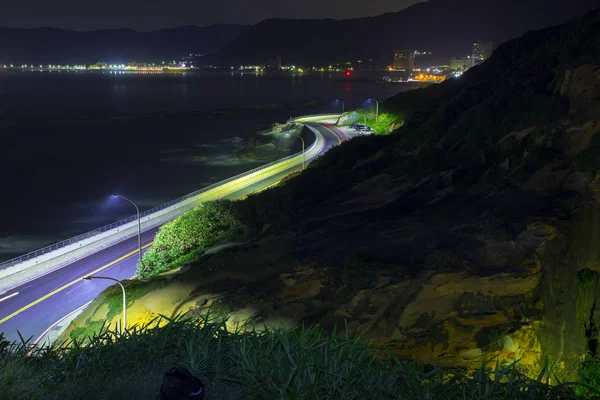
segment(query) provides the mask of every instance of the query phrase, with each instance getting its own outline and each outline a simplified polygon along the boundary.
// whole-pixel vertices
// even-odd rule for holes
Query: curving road
[[[99,274],[120,279],[128,279],[134,276],[138,259],[137,246],[137,237],[131,237],[67,265],[59,269],[20,284],[0,293],[0,332],[4,333],[6,339],[12,341],[19,340],[19,334],[26,339],[35,340],[57,321],[91,301],[112,283],[104,280],[83,280],[82,278],[91,274]],[[304,122],[307,127],[324,138],[324,146],[319,154],[324,153],[330,148],[350,139],[346,132],[326,123]],[[238,190],[223,197],[232,200],[241,198],[252,192],[274,184],[290,173],[298,170],[302,165],[297,165],[267,178],[249,182]],[[158,226],[142,233],[142,244],[146,250],[151,244],[158,229]]]

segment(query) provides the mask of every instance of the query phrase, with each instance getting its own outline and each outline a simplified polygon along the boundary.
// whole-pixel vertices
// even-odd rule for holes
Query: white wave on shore
[[[236,166],[248,164],[259,164],[265,162],[260,160],[241,159],[236,155],[240,150],[244,149],[246,140],[237,136],[228,138],[221,139],[215,142],[194,144],[193,148],[183,153],[174,153],[160,159],[161,163],[167,163],[192,166],[194,165],[219,166]],[[206,150],[200,154],[197,153],[199,148]]]
[[[230,138],[222,139],[221,142],[226,143],[240,143],[244,142],[244,139],[241,137],[234,137]]]
[[[261,160],[243,159],[238,158],[236,155],[226,154],[216,154],[218,155],[198,156],[189,156],[191,155],[183,156],[162,158],[160,162],[174,164],[191,166],[195,165],[218,166],[233,166],[249,164],[259,164],[265,162]]]

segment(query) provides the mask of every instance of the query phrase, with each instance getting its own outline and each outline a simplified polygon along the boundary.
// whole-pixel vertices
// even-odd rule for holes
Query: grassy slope
[[[116,332],[105,330],[91,338],[86,347],[72,342],[69,349],[40,350],[31,357],[26,356],[27,348],[22,346],[9,349],[0,347],[0,399],[14,400],[45,399],[153,399],[158,392],[162,375],[173,364],[184,366],[207,384],[207,399],[408,399],[483,399],[576,399],[569,385],[547,386],[542,375],[538,380],[528,380],[511,367],[492,371],[496,378],[504,377],[503,381],[490,379],[490,374],[482,370],[469,378],[459,370],[443,370],[400,360],[392,355],[376,351],[358,338],[334,334],[328,335],[316,328],[280,329],[258,332],[247,326],[231,332],[221,317],[208,314],[196,319],[159,320],[121,336]]]
[[[467,171],[462,174],[463,186],[468,188],[478,181],[482,170],[500,159],[492,145],[500,135],[530,124],[546,123],[565,117],[566,105],[552,90],[566,68],[597,61],[600,53],[598,13],[583,23],[532,33],[502,46],[489,61],[463,75],[460,79],[399,95],[386,102],[384,108],[405,114],[408,122],[393,136],[360,138],[332,150],[302,174],[283,185],[249,198],[239,207],[238,216],[248,230],[259,234],[269,225],[268,233],[284,232],[308,214],[317,218],[329,212],[351,193],[354,186],[384,172],[395,178],[415,179],[433,172],[456,168]],[[143,334],[136,334],[127,341],[102,348],[119,355],[131,350],[130,363],[126,369],[113,358],[83,358],[107,370],[86,385],[93,390],[112,384],[124,388],[129,379],[141,387],[157,380],[167,364],[174,362],[173,355],[188,352],[187,359],[174,360],[184,364],[210,359],[209,366],[214,369],[222,358],[233,363],[227,374],[194,368],[214,385],[222,384],[224,379],[237,381],[230,389],[236,396],[243,389],[260,398],[289,398],[291,393],[298,393],[298,398],[314,397],[315,390],[330,391],[332,398],[386,397],[406,392],[407,398],[422,398],[428,390],[438,398],[480,397],[487,389],[497,393],[487,398],[537,398],[532,392],[513,392],[486,382],[482,377],[466,378],[453,385],[440,385],[436,379],[421,379],[429,370],[419,366],[408,367],[403,362],[389,368],[369,358],[351,362],[343,355],[345,365],[336,375],[320,364],[325,360],[306,362],[307,348],[336,340],[317,336],[309,340],[290,332],[275,332],[275,340],[262,336],[245,335],[228,343],[226,353],[208,353],[200,340],[174,344],[158,330],[149,338]],[[76,391],[89,375],[93,365],[72,363],[84,349],[67,350],[59,359],[51,357],[34,367],[17,357],[4,358],[5,365],[1,393],[10,393],[22,378],[21,387],[47,391],[52,396],[69,398],[61,387]],[[48,375],[49,370],[64,371],[64,377],[74,375],[69,385],[41,387],[38,381]],[[147,360],[135,347],[140,341],[163,350],[162,357],[156,354],[142,366],[135,364],[136,357]],[[351,365],[360,366],[360,380],[345,386],[343,396],[338,391],[341,375],[351,373]],[[520,377],[516,387],[547,391],[551,389]],[[379,152],[383,155],[356,170],[357,161]],[[373,394],[374,384],[369,379],[384,379],[383,391]],[[129,371],[124,380],[114,378],[115,369]],[[281,352],[259,345],[260,340],[274,344]],[[294,355],[285,359],[269,358],[286,353]],[[283,361],[292,363],[283,368],[271,368]],[[348,343],[339,348],[348,352],[354,345]],[[240,370],[249,372],[241,383]],[[293,352],[277,346],[296,346]],[[239,352],[240,342],[248,352]],[[258,376],[267,374],[266,380],[260,381]],[[195,347],[197,356],[188,356]],[[186,337],[186,332],[176,337]]]

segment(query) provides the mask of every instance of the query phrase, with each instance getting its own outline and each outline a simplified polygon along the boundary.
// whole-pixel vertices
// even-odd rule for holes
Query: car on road
[[[374,131],[371,127],[364,125],[361,126],[357,128],[356,129],[356,130],[363,131]]]
[[[368,126],[363,125],[363,126],[355,129],[358,131],[358,136],[368,135],[376,133],[376,131],[370,127]]]

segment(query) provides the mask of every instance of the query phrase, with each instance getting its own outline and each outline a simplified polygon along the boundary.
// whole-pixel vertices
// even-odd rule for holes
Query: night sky
[[[71,0],[16,0],[14,1],[2,1],[0,7],[0,26],[18,28],[51,27],[74,30],[88,30],[122,28],[128,28],[143,31],[187,25],[205,26],[215,23],[240,24],[254,24],[268,18],[278,17],[285,18],[350,18],[372,16],[388,12],[395,12],[420,1],[418,0],[218,0],[111,0],[93,1]]]

